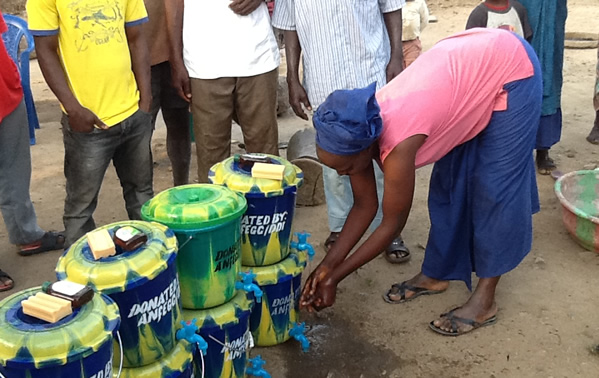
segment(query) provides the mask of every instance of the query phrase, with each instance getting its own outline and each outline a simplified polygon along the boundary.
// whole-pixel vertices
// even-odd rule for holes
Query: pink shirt
[[[441,41],[421,56],[401,74],[380,90],[377,95],[383,121],[383,130],[379,142],[382,162],[396,146],[409,137],[420,134],[426,135],[427,139],[417,152],[416,161],[417,168],[436,162],[457,146],[474,138],[488,125],[493,111],[507,110],[507,92],[502,88],[505,84],[533,76],[534,68],[522,43],[510,32],[497,29],[474,28]]]

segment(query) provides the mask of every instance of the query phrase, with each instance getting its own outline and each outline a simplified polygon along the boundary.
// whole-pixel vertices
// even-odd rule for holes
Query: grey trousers
[[[27,114],[23,100],[18,107],[0,122],[0,209],[8,232],[10,243],[19,245],[32,243],[42,238],[44,232],[38,225],[35,211],[30,198],[31,163]]]

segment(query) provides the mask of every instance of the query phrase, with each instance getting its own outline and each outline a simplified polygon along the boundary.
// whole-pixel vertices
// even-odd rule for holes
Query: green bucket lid
[[[256,275],[254,281],[260,286],[273,285],[278,283],[283,277],[295,277],[302,273],[306,266],[308,257],[306,252],[302,251],[293,250],[287,258],[280,263],[268,266],[256,267],[252,267],[242,266],[242,272],[248,272],[250,271]]]
[[[146,234],[148,239],[145,245],[135,250],[117,255],[96,260],[94,259],[85,236],[76,241],[59,259],[56,269],[57,276],[61,280],[66,279],[81,284],[90,286],[105,294],[119,293],[141,285],[148,281],[153,279],[169,267],[175,261],[177,250],[177,240],[173,231],[161,224],[141,221],[125,221],[110,224],[97,229],[108,229],[110,233],[123,226],[133,226]]]
[[[203,310],[197,310],[183,309],[183,317],[185,321],[192,321],[195,317],[198,328],[217,327],[221,328],[227,325],[232,325],[238,323],[243,313],[251,311],[254,305],[254,301],[252,295],[247,293],[243,290],[239,290],[233,299],[223,305],[209,309]]]
[[[106,342],[111,340],[120,323],[118,305],[107,296],[96,294],[92,300],[70,315],[55,323],[49,323],[41,321],[23,314],[21,302],[42,290],[38,287],[22,291],[11,296],[0,302],[0,365],[18,367],[22,369],[33,368],[40,368],[63,365],[71,361],[84,358],[94,353]]]
[[[251,168],[245,169],[239,163],[239,155],[234,156],[214,165],[210,170],[209,175],[209,180],[214,184],[223,185],[237,192],[248,194],[254,194],[268,197],[282,195],[288,190],[298,188],[303,182],[303,172],[299,168],[283,158],[271,155],[260,154],[260,156],[269,158],[272,164],[277,164],[284,165],[285,167],[283,180],[277,180],[251,177]]]
[[[227,223],[237,217],[241,217],[247,208],[247,202],[244,197],[227,188],[221,186],[208,184],[194,184],[175,187],[161,192],[142,206],[141,213],[143,219],[161,223],[175,230],[207,228]]]
[[[185,340],[180,340],[168,355],[153,363],[139,367],[131,368],[123,368],[120,378],[154,378],[178,376],[181,374],[173,374],[176,373],[183,373],[189,368],[193,358],[193,345]],[[118,378],[118,369],[113,369],[113,377]]]

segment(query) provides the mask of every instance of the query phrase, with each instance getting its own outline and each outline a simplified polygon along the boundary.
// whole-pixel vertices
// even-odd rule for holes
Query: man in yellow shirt
[[[152,158],[150,145],[152,133],[150,109],[151,103],[150,62],[147,46],[140,25],[148,20],[143,0],[28,0],[27,7],[30,28],[35,38],[36,49],[41,69],[48,84],[61,103],[63,111],[62,125],[65,154],[64,170],[66,179],[66,193],[64,219],[67,246],[95,227],[93,216],[105,171],[112,160],[120,179],[129,219],[140,219],[141,205],[152,197]]]

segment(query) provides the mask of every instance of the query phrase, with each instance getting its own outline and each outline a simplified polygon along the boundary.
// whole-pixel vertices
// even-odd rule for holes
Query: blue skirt
[[[504,88],[508,93],[508,107],[506,111],[494,112],[488,126],[475,138],[455,148],[435,164],[430,181],[429,208],[431,227],[422,270],[425,275],[439,280],[462,280],[471,289],[472,271],[482,278],[500,276],[515,268],[530,251],[532,244],[532,215],[540,210],[533,156],[542,103],[542,84],[540,64],[530,44],[521,39],[534,66],[535,73],[533,77],[506,84]]]

